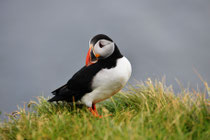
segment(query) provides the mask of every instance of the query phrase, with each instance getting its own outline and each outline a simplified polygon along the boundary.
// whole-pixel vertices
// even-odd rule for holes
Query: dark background
[[[174,78],[179,79],[184,87],[188,87],[188,83],[190,83],[190,88],[202,87],[202,83],[193,71],[193,67],[200,73],[207,82],[210,82],[210,0],[133,0],[106,0],[102,1],[96,0],[83,1],[59,0],[55,1],[49,0],[37,0],[33,1],[21,0],[0,0],[0,110],[3,112],[10,112],[16,109],[16,104],[20,105],[40,95],[51,96],[50,92],[63,84],[78,70],[85,64],[85,57],[88,50],[88,42],[90,38],[99,33],[103,33],[109,35],[116,43],[119,47],[122,53],[131,61],[133,70],[131,82],[135,80],[144,81],[149,77],[156,78],[162,78],[165,74],[167,84],[173,84],[175,91],[179,92],[179,87]]]

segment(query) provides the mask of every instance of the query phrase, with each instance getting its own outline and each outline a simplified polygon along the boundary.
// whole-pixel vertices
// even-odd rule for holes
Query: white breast
[[[85,104],[90,107],[92,106],[92,103],[96,103],[104,100],[110,97],[116,93],[125,86],[131,75],[131,71],[132,71],[130,62],[128,60],[126,57],[124,57],[117,60],[117,62],[116,67],[109,69],[103,69],[97,73],[95,77],[93,79],[92,87],[93,91],[89,93],[82,97],[81,101]]]

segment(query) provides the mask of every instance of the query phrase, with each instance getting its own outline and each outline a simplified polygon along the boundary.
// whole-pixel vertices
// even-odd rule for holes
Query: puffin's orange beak
[[[98,61],[98,57],[101,56],[99,54],[95,54],[94,49],[93,51],[93,46],[91,43],[86,57],[86,66],[88,66],[97,62]]]
[[[86,59],[86,66],[89,66],[91,64],[90,57],[91,47],[90,47],[87,54]]]

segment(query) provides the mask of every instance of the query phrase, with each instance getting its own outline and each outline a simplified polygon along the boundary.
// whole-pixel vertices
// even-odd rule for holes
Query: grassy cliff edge
[[[101,115],[113,114],[109,117],[105,117],[101,119],[93,117],[89,111],[84,107],[61,102],[57,103],[48,103],[44,97],[38,97],[38,101],[30,101],[27,105],[27,112],[26,107],[22,108],[10,115],[8,120],[6,120],[0,124],[0,139],[81,139],[131,139],[201,139],[206,140],[210,138],[210,109],[209,98],[205,97],[209,90],[207,83],[206,84],[206,90],[202,93],[198,91],[189,92],[189,90],[182,90],[181,94],[175,96],[171,87],[166,87],[164,83],[159,81],[152,82],[150,79],[144,83],[137,84],[136,86],[129,86],[127,91],[121,92],[110,99],[98,104],[97,106]]]

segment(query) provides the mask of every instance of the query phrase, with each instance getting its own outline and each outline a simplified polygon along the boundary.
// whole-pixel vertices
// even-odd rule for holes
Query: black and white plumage
[[[54,97],[49,100],[49,102],[56,101],[66,101],[70,102],[79,100],[88,107],[93,107],[96,103],[104,100],[110,97],[116,93],[126,84],[130,77],[131,73],[131,65],[127,58],[122,55],[119,50],[117,46],[107,35],[99,34],[92,38],[89,43],[90,47],[86,59],[86,65],[75,74],[73,76],[66,84],[52,92]]]

